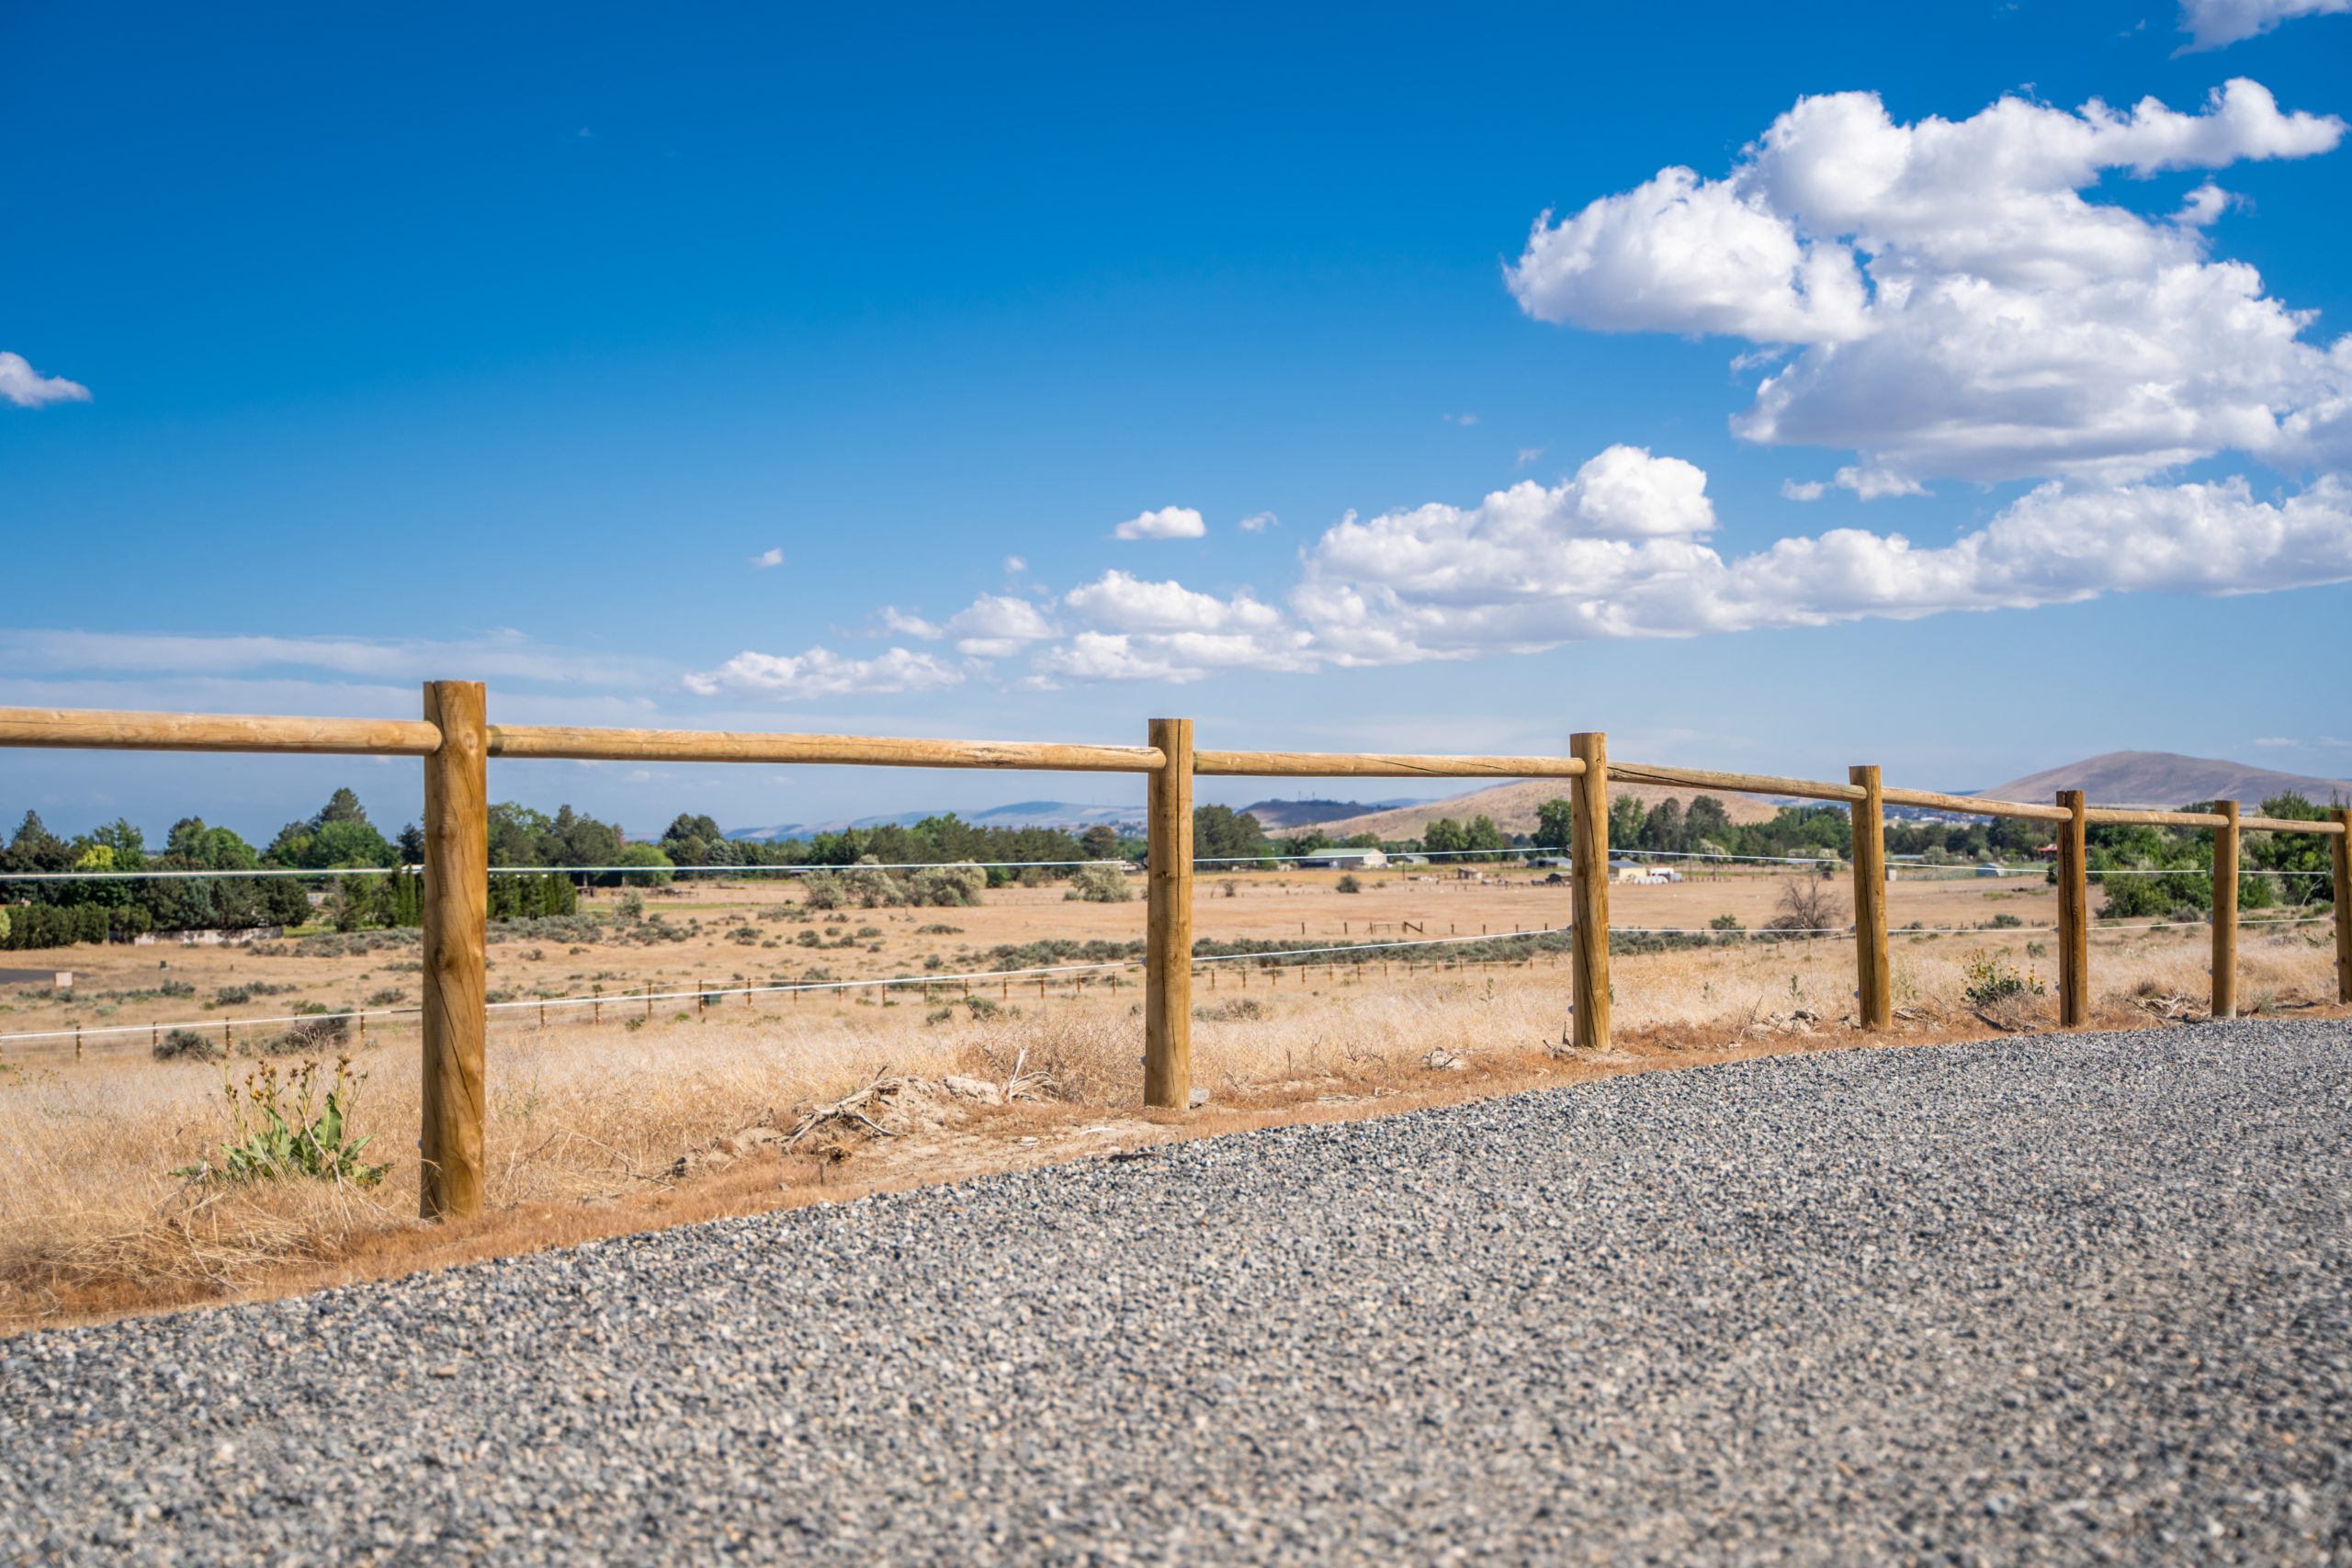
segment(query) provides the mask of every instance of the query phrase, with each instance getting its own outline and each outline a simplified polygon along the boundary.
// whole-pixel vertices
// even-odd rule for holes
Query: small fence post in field
[[[1148,775],[1148,875],[1146,998],[1145,1104],[1152,1107],[1188,1110],[1190,1101],[1190,988],[1192,950],[1193,747],[1192,720],[1159,718],[1149,721],[1148,743],[1164,754],[1164,765]]]
[[[1881,1032],[1892,1027],[1892,998],[1887,923],[1885,864],[1881,769],[1874,764],[1849,767],[1849,782],[1864,790],[1864,797],[1850,806],[1852,838],[1859,1010],[1862,1029]]]
[[[1610,1035],[1608,788],[1605,732],[1579,732],[1571,737],[1571,755],[1584,763],[1584,772],[1572,780],[1571,862],[1574,957],[1572,976],[1573,1043],[1577,1049],[1606,1050]]]
[[[439,747],[424,758],[424,892],[420,1213],[425,1219],[467,1217],[481,1211],[483,1136],[487,887],[486,697],[481,682],[433,682],[424,684],[424,717],[442,731]]]
[[[2352,807],[2337,807],[2334,817],[2342,832],[2332,839],[2332,860],[2336,959],[2340,1003],[2352,1004]]]
[[[2214,829],[2212,884],[2211,1017],[2218,1020],[2235,1017],[2239,863],[2239,802],[2218,801],[2213,808],[2226,819]]]
[[[2065,1029],[2085,1028],[2090,1021],[2087,938],[2090,919],[2086,862],[2086,796],[2082,790],[2062,790],[2056,794],[2056,804],[2071,812],[2069,821],[2058,829],[2059,947],[2060,1023]]]

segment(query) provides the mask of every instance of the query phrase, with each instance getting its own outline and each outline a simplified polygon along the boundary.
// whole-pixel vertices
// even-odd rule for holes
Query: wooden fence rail
[[[488,761],[524,759],[698,761],[1139,773],[1147,776],[1148,836],[1144,1076],[1147,1104],[1180,1111],[1189,1107],[1193,900],[1193,780],[1197,776],[1556,778],[1569,781],[1573,1042],[1593,1051],[1609,1044],[1610,1001],[1608,831],[1611,780],[1842,802],[1853,818],[1858,1012],[1864,1029],[1885,1030],[1892,1015],[1883,816],[1887,804],[2059,823],[2060,1022],[2072,1029],[2089,1022],[2086,826],[2128,823],[2213,829],[2212,1015],[2234,1014],[2239,841],[2246,830],[2331,836],[2339,999],[2352,1004],[2352,807],[2317,822],[2241,816],[2233,801],[2208,813],[2089,807],[2079,792],[2062,792],[2052,805],[1991,800],[1883,785],[1877,766],[1854,766],[1846,783],[1611,761],[1602,733],[1574,734],[1566,757],[1195,750],[1190,719],[1153,719],[1141,747],[851,736],[491,725],[481,682],[428,682],[418,721],[0,707],[0,747],[412,756],[424,759],[425,811],[421,1212],[428,1218],[470,1215],[481,1206],[486,1008]]]

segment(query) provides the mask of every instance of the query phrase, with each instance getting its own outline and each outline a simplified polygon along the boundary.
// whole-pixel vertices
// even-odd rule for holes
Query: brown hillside
[[[1977,793],[1995,799],[2042,801],[2063,789],[2083,789],[2092,805],[2174,808],[2192,802],[2235,798],[2250,808],[2265,798],[2292,790],[2323,806],[2336,798],[2352,800],[2352,782],[2282,773],[2229,761],[2153,751],[2122,751],[2098,756],[2031,774]]]
[[[1433,802],[1399,807],[1316,824],[1335,839],[1369,831],[1386,839],[1419,838],[1430,821],[1449,817],[1463,824],[1480,814],[1490,816],[1504,832],[1531,833],[1537,828],[1537,809],[1545,801],[1567,796],[1571,781],[1548,779],[1510,783]],[[1735,823],[1770,820],[1777,808],[1751,795],[1724,793],[1679,791],[1665,786],[1622,784],[1611,781],[1611,795],[1634,796],[1649,807],[1668,797],[1688,803],[1698,793],[1714,794]]]

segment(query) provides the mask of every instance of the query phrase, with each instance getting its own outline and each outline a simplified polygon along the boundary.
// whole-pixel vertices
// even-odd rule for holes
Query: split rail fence
[[[2057,828],[2061,1026],[2089,1022],[2087,826],[2140,824],[2213,829],[2211,1015],[2234,1017],[2239,835],[2250,830],[2332,836],[2338,998],[2352,1003],[2352,807],[2320,822],[2243,816],[2234,801],[2206,813],[2090,807],[2080,791],[2060,791],[2053,804],[1999,801],[1883,785],[1878,766],[1852,767],[1848,784],[1610,761],[1601,732],[1574,734],[1566,757],[1196,750],[1190,719],[1151,719],[1144,746],[916,739],[831,735],[490,725],[481,682],[427,682],[420,720],[390,720],[0,708],[0,747],[420,757],[424,764],[421,1210],[425,1218],[469,1216],[481,1207],[487,946],[489,759],[644,761],[1136,773],[1148,781],[1144,1099],[1153,1108],[1189,1106],[1193,879],[1193,790],[1195,776],[1562,778],[1571,786],[1571,1036],[1577,1048],[1604,1049],[1610,1037],[1608,827],[1610,781],[1790,796],[1842,804],[1851,812],[1859,1021],[1869,1031],[1893,1023],[1883,813],[1887,805],[2050,821]]]

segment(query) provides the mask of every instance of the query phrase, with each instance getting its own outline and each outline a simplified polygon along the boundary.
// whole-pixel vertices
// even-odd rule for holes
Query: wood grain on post
[[[2058,831],[2059,941],[2060,944],[2060,1020],[2062,1028],[2082,1028],[2090,1021],[2087,944],[2089,908],[2086,859],[2086,808],[2085,793],[2077,789],[2057,792],[2056,802],[2068,812],[2068,823]]]
[[[0,746],[34,748],[351,754],[428,755],[439,745],[440,735],[430,722],[232,715],[199,715],[128,711],[0,707]]]
[[[1892,1024],[1892,989],[1887,923],[1886,882],[1881,769],[1873,764],[1850,767],[1849,781],[1863,790],[1863,798],[1849,807],[1853,842],[1853,865],[1858,984],[1861,1026],[1868,1031],[1885,1031]]]
[[[420,1213],[426,1219],[467,1217],[479,1213],[482,1203],[487,884],[486,700],[481,682],[431,682],[424,685],[424,717],[437,728],[442,743],[424,761],[424,829]]]
[[[2120,807],[2088,807],[2086,814],[2087,822],[2096,825],[2134,825],[2202,828],[2220,826],[2224,819],[2220,814]]]
[[[1573,1043],[1577,1049],[1606,1050],[1610,1039],[1609,887],[1609,773],[1605,732],[1580,732],[1571,736],[1571,754],[1585,766],[1571,786],[1571,855],[1572,907],[1574,916],[1572,984]]]
[[[809,734],[634,729],[537,726],[500,726],[489,733],[489,754],[506,759],[547,759],[865,765],[1148,773],[1159,769],[1163,759],[1154,749],[1030,742],[948,740]]]
[[[1882,791],[1883,802],[1973,815],[2060,821],[2066,820],[2068,814],[2055,807],[1952,795],[1925,790],[1887,787]]]
[[[2222,801],[2214,803],[2223,823],[2214,829],[2212,883],[2211,1014],[2215,1020],[2235,1017],[2239,863],[2238,802]]]
[[[2316,835],[2335,835],[2344,830],[2336,822],[2269,818],[2258,816],[2241,816],[2238,824],[2241,831],[2263,831],[2298,833]]]
[[[2335,931],[2335,944],[2340,1003],[2352,1004],[2352,807],[2338,807],[2334,814],[2339,832],[2331,844]]]
[[[1611,765],[1618,779],[1635,784],[1696,786],[1702,789],[1795,795],[1801,797],[1851,802],[1860,798],[1860,791],[1853,785],[1782,776],[1724,772],[1657,764],[1625,762]]]
[[[1153,1107],[1185,1111],[1190,1103],[1190,995],[1193,908],[1193,727],[1191,719],[1151,719],[1149,743],[1167,759],[1164,765],[1148,775],[1148,862],[1145,1103]]]
[[[1282,776],[1467,777],[1574,777],[1582,768],[1572,759],[1518,756],[1204,750],[1195,754],[1196,775]]]

